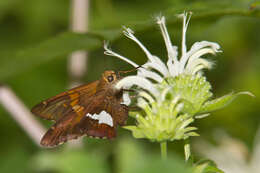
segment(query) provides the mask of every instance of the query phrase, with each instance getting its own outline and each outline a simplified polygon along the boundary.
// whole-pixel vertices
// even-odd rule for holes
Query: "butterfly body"
[[[102,75],[101,79],[88,84],[77,87],[46,100],[32,108],[32,112],[39,117],[49,120],[54,120],[55,124],[48,130],[41,140],[41,144],[44,146],[55,146],[68,140],[75,139],[81,136],[86,135],[91,137],[106,138],[110,139],[116,137],[116,126],[125,124],[128,116],[128,107],[122,104],[123,89],[118,90],[114,87],[121,77],[113,71],[105,71]]]

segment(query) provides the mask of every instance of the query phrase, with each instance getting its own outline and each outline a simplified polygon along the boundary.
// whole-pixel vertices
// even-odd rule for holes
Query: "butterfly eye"
[[[114,78],[111,74],[111,76],[108,76],[107,78],[109,82],[111,82],[115,79]]]

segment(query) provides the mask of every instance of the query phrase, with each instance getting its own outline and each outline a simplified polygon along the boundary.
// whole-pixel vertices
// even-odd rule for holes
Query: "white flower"
[[[191,126],[197,117],[201,118],[206,116],[211,112],[222,108],[226,106],[234,100],[237,96],[245,94],[252,95],[248,92],[231,93],[218,98],[212,99],[211,85],[201,73],[203,69],[210,69],[213,63],[201,57],[206,54],[214,54],[219,52],[220,47],[217,43],[204,41],[194,43],[191,48],[187,51],[186,42],[186,34],[188,25],[191,17],[191,13],[185,13],[178,16],[183,17],[182,47],[181,54],[178,59],[177,46],[172,45],[166,26],[165,17],[158,17],[157,21],[163,36],[168,56],[167,63],[162,62],[161,59],[149,52],[143,44],[134,36],[134,32],[130,28],[125,28],[123,32],[129,38],[138,44],[149,60],[139,68],[138,64],[114,52],[108,48],[108,44],[104,45],[106,55],[114,56],[123,60],[137,68],[137,75],[128,76],[120,80],[115,86],[118,89],[124,88],[127,89],[135,85],[138,89],[137,107],[142,108],[143,112],[134,112],[136,121],[136,125],[124,126],[124,128],[130,130],[135,138],[146,138],[152,141],[162,142],[187,139],[192,136],[198,136],[199,134],[195,132],[196,127]],[[186,160],[188,160],[190,153],[190,146],[187,142],[184,147]],[[123,98],[125,104],[130,104],[129,94],[125,91]]]
[[[194,75],[198,73],[203,69],[208,68],[209,70],[212,66],[212,62],[208,60],[201,57],[206,54],[214,54],[219,51],[220,47],[217,43],[205,41],[197,42],[193,44],[189,51],[187,51],[186,44],[186,33],[189,22],[191,17],[191,13],[185,13],[178,16],[183,18],[182,48],[182,54],[180,58],[177,57],[178,53],[177,46],[172,45],[166,26],[165,17],[157,17],[157,23],[159,26],[163,36],[165,43],[168,55],[168,60],[166,64],[159,58],[148,51],[144,45],[134,36],[134,32],[129,28],[124,28],[124,35],[137,43],[147,56],[148,60],[141,68],[138,68],[137,75],[125,77],[117,83],[115,87],[119,89],[122,88],[128,88],[135,85],[147,91],[156,98],[159,98],[160,93],[155,85],[162,82],[165,78],[170,77],[175,77],[183,73],[188,74]],[[123,60],[137,68],[139,65],[130,60],[129,59],[118,54],[109,49],[106,42],[104,46],[106,56],[107,55],[114,56]],[[151,82],[151,78],[154,82]]]

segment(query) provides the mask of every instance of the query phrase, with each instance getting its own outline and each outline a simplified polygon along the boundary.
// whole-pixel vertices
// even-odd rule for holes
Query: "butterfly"
[[[91,136],[89,137],[106,138],[111,139],[116,137],[116,130],[117,126],[125,125],[128,115],[129,107],[123,104],[123,89],[116,89],[115,85],[122,77],[117,73],[113,71],[105,71],[100,79],[96,81],[74,88],[50,98],[40,103],[32,108],[32,113],[44,119],[56,121],[41,139],[41,145],[48,147],[52,147],[63,143],[69,140],[75,139],[84,135]]]

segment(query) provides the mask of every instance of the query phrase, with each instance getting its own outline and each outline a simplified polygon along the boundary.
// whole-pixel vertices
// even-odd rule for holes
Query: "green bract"
[[[165,82],[158,86],[164,87],[168,87],[171,86],[172,88],[169,94],[170,99],[172,99],[178,96],[182,99],[181,100],[184,104],[183,112],[193,115],[199,112],[203,104],[206,101],[213,95],[210,90],[211,90],[211,86],[209,82],[207,82],[205,77],[200,75],[200,74],[193,75],[187,74],[182,74],[173,78],[166,78]]]

